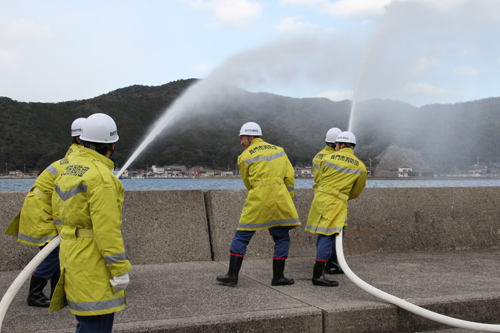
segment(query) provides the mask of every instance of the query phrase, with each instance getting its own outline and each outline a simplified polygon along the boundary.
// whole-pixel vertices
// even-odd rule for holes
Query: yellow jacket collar
[[[263,142],[263,140],[259,137],[255,137],[252,141],[247,149],[253,146],[253,145],[257,145]]]
[[[103,163],[105,165],[111,170],[114,168],[114,162],[110,159],[103,155],[89,148],[83,147],[80,156],[85,158],[89,158],[95,161]]]
[[[325,145],[325,148],[323,149],[327,150],[331,150],[335,152],[336,151],[335,148],[332,147],[328,145]]]
[[[349,154],[354,155],[353,153],[353,149],[351,148],[344,148],[338,151],[339,152],[345,153]]]

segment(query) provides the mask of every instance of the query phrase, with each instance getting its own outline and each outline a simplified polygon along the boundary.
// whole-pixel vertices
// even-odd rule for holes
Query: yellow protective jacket
[[[49,242],[58,235],[62,226],[59,220],[53,218],[52,205],[51,201],[54,185],[54,181],[59,172],[63,170],[71,160],[75,158],[82,147],[82,145],[72,144],[66,153],[66,157],[53,163],[40,174],[24,201],[22,209],[13,220],[7,229],[5,233],[18,238],[18,241],[29,245],[38,246],[42,246]]]
[[[294,195],[294,170],[283,149],[283,148],[267,143],[259,138],[255,138],[248,147],[238,158],[238,164],[243,182],[248,190],[246,200],[237,229],[249,231],[262,230],[278,226],[284,226],[295,227],[300,225],[298,214],[292,199]]]
[[[66,152],[65,157],[69,157],[70,155],[74,155],[74,153],[78,153],[83,146],[75,143],[73,143]]]
[[[52,203],[62,222],[60,253],[61,276],[50,304],[49,312],[57,311],[68,305],[73,315],[88,316],[107,314],[123,310],[126,303],[125,291],[115,293],[109,282],[115,276],[122,275],[131,269],[131,265],[126,258],[121,231],[124,189],[121,183],[111,171],[114,165],[113,161],[89,148],[82,148],[80,154],[60,174],[55,182]]]
[[[324,157],[320,163],[321,169],[321,177],[310,210],[307,223],[305,230],[315,234],[331,235],[339,233],[344,226],[347,218],[348,205],[347,200],[357,198],[365,187],[367,171],[365,166],[353,153],[352,149],[345,148]]]
[[[313,172],[314,181],[313,188],[317,188],[321,175],[321,170],[320,165],[322,160],[326,155],[335,153],[335,149],[334,148],[327,145],[326,144],[325,148],[318,153],[316,155],[312,160]]]

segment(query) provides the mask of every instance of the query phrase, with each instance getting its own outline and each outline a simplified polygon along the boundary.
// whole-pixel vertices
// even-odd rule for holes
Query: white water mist
[[[191,86],[180,96],[174,102],[154,124],[150,131],[142,142],[123,166],[118,173],[116,177],[120,177],[123,173],[130,165],[148,146],[158,135],[182,117],[195,116],[203,111],[203,107],[201,104],[202,100],[213,99],[216,94],[218,86],[214,82],[201,80]]]
[[[148,146],[155,138],[182,118],[192,117],[204,113],[204,104],[231,97],[220,93],[224,91],[221,87],[226,84],[233,84],[242,88],[254,89],[267,85],[290,85],[313,84],[335,82],[344,86],[352,86],[354,74],[359,66],[360,45],[356,43],[347,43],[348,40],[338,37],[324,36],[282,40],[233,56],[227,60],[208,77],[192,85],[173,103],[155,123],[148,134],[117,174],[118,178]]]

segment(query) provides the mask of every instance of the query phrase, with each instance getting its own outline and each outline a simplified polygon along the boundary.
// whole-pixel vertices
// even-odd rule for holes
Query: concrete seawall
[[[344,242],[346,255],[496,248],[500,247],[500,189],[496,187],[459,188],[400,188],[366,189],[358,200],[349,201],[348,225]],[[123,234],[128,258],[134,264],[156,264],[197,261],[216,261],[227,260],[231,241],[245,200],[246,190],[172,190],[168,191],[126,191],[123,212]],[[297,189],[294,200],[303,226],[291,230],[290,258],[315,257],[315,236],[303,230],[314,194],[312,189]],[[12,237],[4,235],[0,237],[0,271],[21,270],[37,252],[36,248],[19,243]],[[0,230],[4,231],[21,207],[26,193],[16,192],[2,192],[0,196]],[[257,232],[248,248],[247,259],[272,259],[273,243],[268,231]]]
[[[315,287],[310,281],[315,254],[315,236],[303,230],[314,193],[312,189],[298,189],[294,200],[303,225],[291,231],[290,257],[286,265],[286,275],[295,279],[294,286],[271,287],[273,242],[267,231],[257,232],[249,247],[236,288],[217,285],[215,276],[226,273],[230,245],[246,195],[245,190],[126,191],[123,212],[123,234],[127,255],[132,264],[131,282],[127,289],[127,308],[116,314],[114,332],[127,333],[202,332],[309,332],[313,333],[330,332],[405,332],[445,330],[447,326],[420,317],[379,300],[363,291],[342,275],[331,276],[341,284],[336,288]],[[384,291],[441,314],[482,323],[499,323],[500,302],[498,250],[500,246],[500,187],[481,188],[412,188],[366,189],[360,198],[349,203],[349,223],[344,241],[348,264],[363,280]],[[50,314],[45,309],[26,306],[27,281],[11,304],[1,332],[73,332],[77,322],[68,309]],[[4,294],[19,272],[39,250],[34,247],[19,243],[13,237],[1,234],[0,239],[0,295]],[[0,230],[4,230],[21,207],[26,193],[0,193]],[[452,330],[457,333],[472,332],[468,330]]]

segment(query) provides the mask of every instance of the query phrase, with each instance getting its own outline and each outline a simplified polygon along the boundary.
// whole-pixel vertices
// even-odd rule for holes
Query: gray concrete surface
[[[496,247],[500,246],[500,189],[495,187],[463,188],[370,188],[364,190],[360,198],[349,202],[349,211],[345,250],[346,254],[356,254],[473,249]],[[245,200],[246,190],[176,190],[172,191],[127,191],[123,211],[123,233],[128,257],[138,263],[146,264],[216,260],[227,260],[230,245]],[[291,231],[290,258],[315,256],[315,236],[303,230],[314,194],[312,189],[297,189],[294,200],[302,225]],[[25,266],[36,253],[36,248],[17,243],[15,239],[1,234],[0,241],[0,252],[9,254],[0,258],[0,270],[18,270]],[[26,193],[16,192],[0,192],[0,230],[4,231],[21,207]],[[256,233],[248,248],[247,259],[271,259],[274,245],[267,230]]]
[[[184,190],[182,191],[126,191],[122,217],[123,221],[122,230],[127,256],[138,264],[164,263],[192,261],[210,261],[212,257],[204,195],[202,190]],[[0,271],[21,269],[27,265],[37,252],[38,248],[17,242],[15,238],[4,234],[5,230],[21,208],[27,192],[0,192],[0,266]]]
[[[314,261],[312,258],[292,258],[287,261],[285,273],[297,281],[293,286],[270,286],[272,259],[244,260],[238,287],[221,286],[216,283],[215,277],[226,272],[227,262],[205,262],[171,263],[156,265],[133,265],[130,284],[127,290],[128,307],[115,316],[115,332],[364,332],[398,332],[447,331],[447,327],[417,316],[382,301],[366,293],[349,281],[345,275],[331,276],[341,283],[338,287],[332,288],[313,286],[310,280]],[[477,250],[454,251],[427,253],[389,253],[354,256],[347,256],[347,261],[353,271],[363,280],[384,291],[439,313],[467,320],[500,324],[500,249],[481,249]],[[48,314],[45,309],[27,307],[26,303],[27,283],[14,300],[6,316],[2,332],[74,332],[76,321],[67,308],[56,313]],[[4,293],[18,272],[0,272],[0,294]],[[465,329],[453,333],[472,332]]]
[[[366,188],[358,199],[349,201],[348,226],[346,232],[345,253],[354,255],[384,252],[388,253],[396,252],[431,251],[471,249],[495,247],[500,246],[500,187],[465,187],[461,188]],[[207,211],[215,260],[227,260],[229,248],[245,200],[246,190],[211,190],[206,193]],[[315,236],[304,230],[314,193],[312,189],[297,189],[294,200],[302,225],[291,231],[290,257],[307,257],[315,255]],[[247,258],[271,258],[273,251],[273,242],[267,231],[256,232],[256,234],[248,246]]]
[[[0,271],[11,270],[20,270],[26,266],[33,257],[37,254],[38,250],[36,247],[26,245],[18,242],[14,237],[6,235],[4,233],[10,223],[21,209],[27,192],[0,192]]]
[[[236,229],[245,200],[247,190],[209,190],[206,194],[206,204],[214,255],[214,260],[218,261],[223,260],[228,260],[229,252],[229,248]],[[291,242],[289,257],[307,257],[315,255],[315,250],[316,236],[304,230],[305,225],[314,193],[313,190],[305,189],[297,189],[294,200],[302,225],[291,230],[290,234]],[[274,250],[274,243],[268,230],[256,232],[247,249],[246,257],[250,259],[272,258]]]
[[[192,261],[211,261],[211,253],[207,219],[204,196],[202,190],[183,190],[181,191],[126,191],[123,209],[123,215],[122,232],[128,258],[139,264],[153,264]]]
[[[303,230],[313,195],[311,189],[298,189],[294,200],[303,225],[291,231],[292,240],[286,274],[296,279],[294,286],[270,287],[273,243],[267,231],[258,232],[250,244],[243,266],[239,285],[234,288],[217,285],[214,277],[226,273],[229,248],[245,198],[245,190],[175,191],[127,191],[123,212],[123,232],[127,255],[133,265],[126,310],[116,314],[115,332],[418,332],[436,332],[463,333],[467,330],[455,330],[419,317],[379,300],[356,287],[343,275],[337,277],[341,285],[336,288],[314,287],[310,281],[315,252],[315,237]],[[443,314],[484,323],[500,323],[500,203],[499,188],[412,188],[366,189],[360,198],[349,203],[349,224],[344,242],[348,263],[361,278],[381,289],[416,304]],[[26,307],[27,283],[14,301],[4,321],[3,332],[73,332],[77,322],[67,309],[54,314],[47,314],[46,310]],[[0,296],[4,293],[20,271],[37,253],[37,248],[18,243],[13,237],[1,234],[0,239]],[[4,230],[21,207],[26,193],[0,193],[0,230]]]
[[[500,246],[500,187],[462,187],[460,188],[391,188],[379,189],[373,188],[365,189],[359,199],[349,202],[349,228],[347,236],[350,240],[345,253],[356,254],[383,252],[431,251],[469,249]]]

